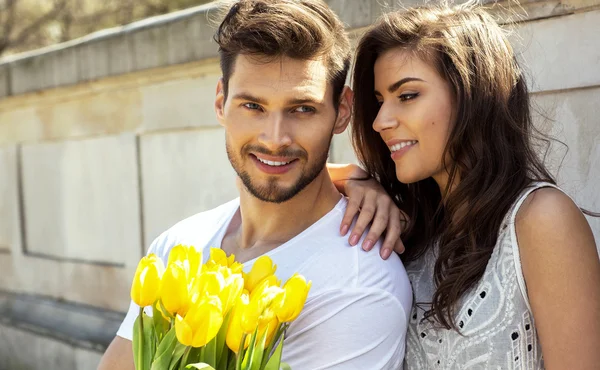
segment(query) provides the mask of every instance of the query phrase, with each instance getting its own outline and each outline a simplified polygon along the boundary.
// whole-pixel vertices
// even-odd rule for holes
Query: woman
[[[511,47],[499,26],[481,8],[440,6],[414,9],[384,15],[363,37],[358,46],[353,79],[355,102],[353,140],[357,154],[369,174],[377,179],[408,217],[409,222],[402,237],[406,250],[403,255],[413,286],[416,304],[411,315],[405,363],[406,369],[465,368],[514,369],[598,369],[600,362],[600,264],[592,232],[580,209],[562,192],[537,156],[532,143],[534,133],[526,84]]]

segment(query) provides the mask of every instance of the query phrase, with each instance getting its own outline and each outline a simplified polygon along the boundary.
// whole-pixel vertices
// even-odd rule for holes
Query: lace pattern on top
[[[423,318],[424,312],[429,308],[434,292],[433,272],[437,253],[432,249],[422,257],[407,266],[407,271],[415,296],[407,332],[407,350],[404,365],[404,370],[437,369],[501,369],[505,370],[520,369],[544,369],[542,353],[528,299],[522,271],[515,229],[515,217],[522,203],[531,192],[543,187],[557,187],[548,183],[536,183],[523,192],[507,214],[501,226],[496,244],[483,276],[479,283],[460,300],[457,311],[456,322],[461,331],[448,330]]]

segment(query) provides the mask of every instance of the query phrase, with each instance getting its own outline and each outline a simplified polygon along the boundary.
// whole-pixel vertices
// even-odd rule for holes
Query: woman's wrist
[[[345,194],[345,186],[348,180],[364,180],[369,178],[369,174],[359,166],[355,164],[345,164],[327,163],[327,169],[329,173],[331,179],[334,184],[339,191]]]

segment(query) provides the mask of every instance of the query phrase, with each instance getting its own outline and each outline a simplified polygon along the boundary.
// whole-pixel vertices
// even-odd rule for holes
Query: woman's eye
[[[294,109],[294,112],[303,113],[311,113],[315,112],[315,108],[308,106],[301,106]]]
[[[419,93],[407,93],[405,94],[401,94],[399,97],[400,101],[406,101],[415,99],[418,95],[419,97]]]
[[[260,105],[256,103],[247,103],[243,104],[243,106],[251,110],[258,110],[260,109]]]

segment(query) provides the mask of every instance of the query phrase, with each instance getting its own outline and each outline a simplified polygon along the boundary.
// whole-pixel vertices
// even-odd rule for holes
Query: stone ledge
[[[212,41],[213,29],[211,25],[217,5],[210,3],[205,5],[142,20],[125,26],[99,31],[75,40],[30,52],[0,59],[0,98],[98,79],[146,69],[183,63],[217,57],[217,47]],[[599,7],[600,0],[524,0],[520,6],[511,5],[509,1],[482,0],[482,4],[490,6],[490,10],[501,21],[512,20],[525,21],[557,16]],[[369,25],[386,10],[399,9],[399,2],[379,0],[326,0],[351,31]],[[422,4],[424,0],[406,0],[401,6],[406,7]]]
[[[66,343],[77,348],[82,348],[103,353],[114,337],[126,313],[113,311],[66,301],[58,301],[52,298],[4,291],[0,291],[0,320],[1,324]]]

